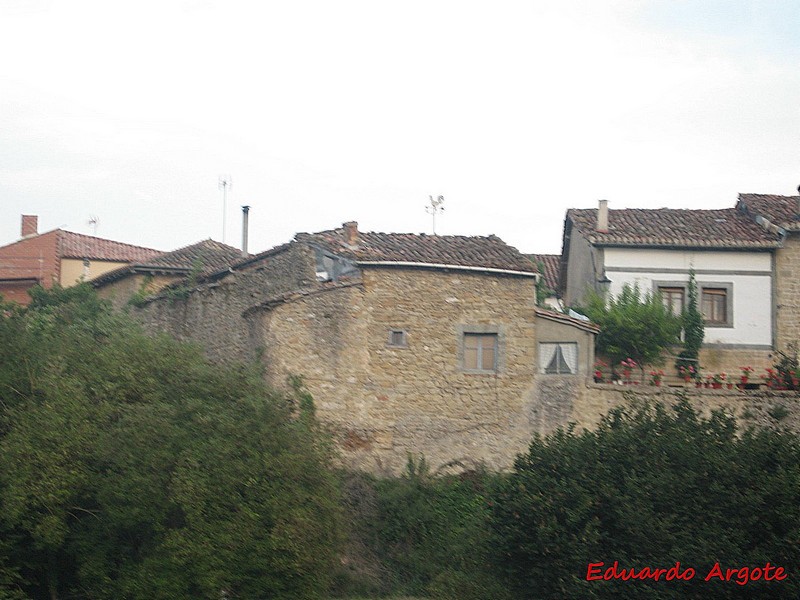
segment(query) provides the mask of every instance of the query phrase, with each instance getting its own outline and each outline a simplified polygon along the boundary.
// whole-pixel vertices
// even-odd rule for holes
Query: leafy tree
[[[704,320],[698,306],[698,288],[694,270],[690,269],[687,293],[687,305],[681,316],[684,338],[683,348],[676,363],[676,367],[694,367],[696,374],[700,371],[698,359],[700,350],[704,337]]]
[[[718,413],[702,419],[685,400],[669,409],[659,404],[637,404],[610,412],[596,431],[577,434],[574,429],[561,430],[546,438],[535,438],[527,453],[519,457],[497,496],[492,519],[498,568],[504,570],[518,598],[755,598],[798,597],[800,582],[792,576],[781,582],[750,581],[747,585],[703,580],[718,561],[723,569],[764,566],[766,562],[787,568],[800,560],[800,440],[794,434],[772,430],[749,430],[738,436],[734,418]],[[589,563],[603,563],[602,572],[617,560],[620,568],[670,568],[678,562],[697,571],[691,581],[586,581]]]
[[[248,367],[225,369],[207,363],[198,349],[169,339],[146,337],[126,316],[112,312],[86,285],[65,290],[35,291],[29,309],[3,312],[0,321],[0,598],[5,590],[35,598],[314,598],[326,591],[338,541],[338,484],[328,464],[329,450],[308,408],[310,399],[300,391],[286,396],[266,390],[259,373]]]
[[[627,358],[632,358],[640,364],[658,364],[663,350],[679,341],[681,326],[679,318],[674,315],[663,305],[660,295],[647,293],[643,297],[637,285],[631,286],[626,283],[618,296],[607,299],[593,291],[587,296],[585,305],[576,309],[599,325],[601,330],[597,337],[596,344],[597,351],[616,363]]]

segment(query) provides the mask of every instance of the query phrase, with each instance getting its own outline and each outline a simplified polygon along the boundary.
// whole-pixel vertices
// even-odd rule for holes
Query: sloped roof
[[[738,209],[754,218],[758,216],[764,217],[774,224],[787,229],[800,229],[800,196],[787,196],[745,193],[739,194]]]
[[[58,229],[57,234],[57,244],[56,249],[57,255],[63,258],[71,258],[101,260],[120,262],[131,262],[147,260],[159,255],[161,251],[105,239]]]
[[[528,254],[527,257],[536,265],[543,264],[543,279],[546,287],[554,291],[558,289],[561,258],[561,255],[547,254]]]
[[[452,266],[471,268],[504,270],[532,274],[538,273],[536,266],[515,248],[508,245],[496,236],[442,236],[421,234],[358,232],[356,244],[347,244],[344,227],[336,229],[313,234],[301,233],[294,237],[296,241],[312,244],[361,264]]]
[[[200,267],[201,273],[205,274],[217,271],[243,259],[242,251],[231,246],[209,239],[202,241],[159,256],[141,265],[156,268],[160,267],[193,268],[197,263]]]
[[[597,209],[569,209],[566,218],[591,244],[601,246],[630,246],[687,248],[764,249],[778,247],[780,242],[777,234],[766,231],[751,218],[734,208],[712,210],[662,209],[633,209],[609,210],[607,234],[596,230]]]
[[[199,269],[198,275],[203,276],[228,268],[233,264],[242,260],[242,254],[239,249],[208,239],[197,243],[180,248],[171,252],[161,254],[149,260],[134,263],[104,274],[92,280],[93,285],[102,285],[119,279],[130,273],[156,271],[170,271],[180,275],[186,274],[196,267]]]
[[[539,307],[535,307],[535,314],[540,317],[570,325],[594,333],[600,333],[600,326],[590,321],[586,320],[577,319],[566,314]]]

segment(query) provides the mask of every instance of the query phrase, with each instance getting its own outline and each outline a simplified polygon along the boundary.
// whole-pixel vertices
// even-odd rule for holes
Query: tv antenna
[[[87,223],[91,228],[92,226],[93,236],[97,237],[97,231],[99,224],[99,219],[96,215],[92,215],[87,222]]]
[[[223,206],[222,229],[222,243],[225,243],[226,239],[226,223],[227,201],[227,193],[233,184],[231,175],[220,175],[218,182],[218,188],[222,190],[223,194]]]
[[[429,198],[430,204],[426,208],[427,213],[432,215],[432,224],[433,234],[436,235],[435,225],[436,221],[436,215],[441,212],[444,212],[444,207],[442,206],[444,202],[444,197],[440,194],[435,200],[432,194]]]

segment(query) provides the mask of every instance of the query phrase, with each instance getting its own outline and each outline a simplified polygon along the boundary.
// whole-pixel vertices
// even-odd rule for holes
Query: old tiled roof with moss
[[[112,261],[117,262],[131,262],[148,260],[161,254],[161,251],[156,250],[82,234],[67,231],[58,229],[57,234],[57,255],[64,258],[73,258]]]
[[[558,290],[560,268],[561,256],[552,254],[528,254],[527,256],[536,266],[542,265],[544,269],[539,269],[543,276],[543,280],[546,287],[551,290]]]
[[[744,193],[746,194],[739,194],[738,209],[754,219],[759,216],[766,218],[775,225],[787,229],[795,230],[800,229],[800,196],[788,196]]]
[[[515,248],[505,243],[498,236],[458,236],[394,233],[358,232],[356,243],[349,244],[346,238],[345,227],[313,234],[303,233],[297,234],[295,241],[318,246],[327,251],[362,264],[450,266],[469,268],[502,270],[530,274],[538,273],[536,266]]]
[[[779,237],[773,232],[768,231],[745,214],[735,208],[711,210],[661,209],[625,209],[608,211],[608,232],[596,231],[598,209],[569,209],[565,219],[591,243],[598,246],[625,246],[675,248],[719,248],[730,249],[777,248],[780,243]]]
[[[170,252],[161,254],[149,260],[134,263],[104,274],[92,280],[93,285],[102,285],[121,278],[129,273],[144,272],[170,272],[181,275],[189,273],[196,269],[198,276],[203,276],[229,267],[233,264],[242,260],[242,252],[236,248],[208,239]]]

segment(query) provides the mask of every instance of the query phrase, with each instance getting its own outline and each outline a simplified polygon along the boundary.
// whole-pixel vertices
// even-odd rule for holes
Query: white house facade
[[[734,371],[743,363],[764,367],[772,363],[776,339],[776,254],[784,239],[775,228],[765,227],[738,208],[715,210],[637,209],[609,210],[606,202],[602,200],[598,209],[573,209],[568,211],[565,221],[560,280],[561,297],[567,306],[579,305],[588,289],[618,295],[626,284],[637,285],[642,292],[660,293],[664,303],[678,313],[686,306],[690,272],[694,271],[698,287],[698,303],[705,322],[704,362],[712,367]]]
[[[767,350],[773,347],[773,319],[772,252],[754,252],[607,248],[604,252],[604,270],[609,281],[609,292],[613,295],[620,294],[624,285],[638,285],[643,292],[659,292],[666,303],[678,314],[685,308],[690,270],[694,269],[698,290],[698,304],[705,317],[705,343],[710,344]]]

